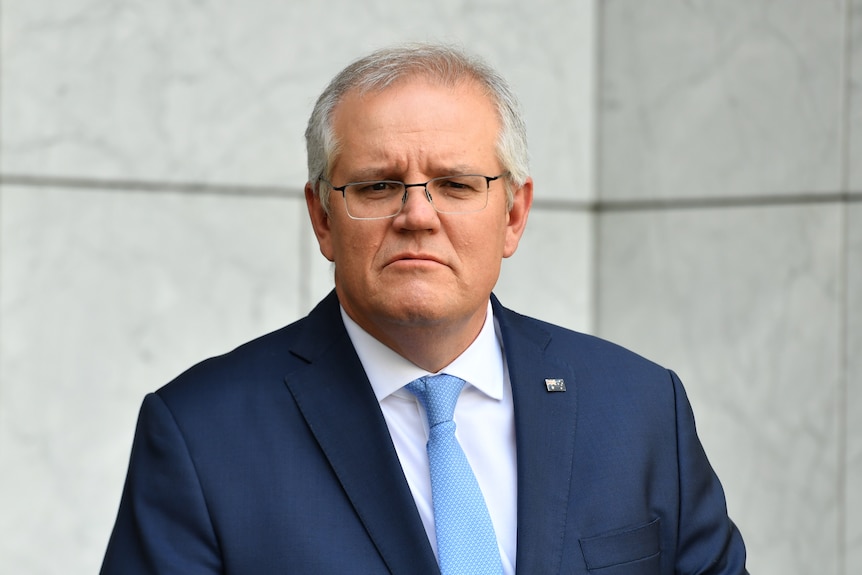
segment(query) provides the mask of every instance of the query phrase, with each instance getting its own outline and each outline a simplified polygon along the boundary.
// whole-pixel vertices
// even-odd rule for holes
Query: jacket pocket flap
[[[592,570],[635,561],[647,558],[660,553],[660,518],[647,524],[598,536],[580,539],[579,543],[588,569]]]

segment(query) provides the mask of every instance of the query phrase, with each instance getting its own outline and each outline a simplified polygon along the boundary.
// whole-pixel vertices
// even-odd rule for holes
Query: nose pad
[[[424,202],[421,196],[417,196],[421,199],[416,200],[419,202],[419,206],[424,207],[423,204],[427,203],[427,207],[431,209],[432,212],[436,212],[431,195],[426,186],[421,188],[424,196]],[[405,190],[402,199],[401,213],[405,212],[407,207],[410,202],[410,185]],[[415,211],[417,208],[414,201],[414,205],[410,211]]]

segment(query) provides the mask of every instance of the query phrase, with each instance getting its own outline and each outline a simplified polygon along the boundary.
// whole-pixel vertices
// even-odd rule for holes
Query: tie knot
[[[462,379],[446,374],[441,374],[419,378],[406,385],[406,389],[415,395],[425,408],[430,428],[439,424],[453,419],[454,409],[461,391],[465,383]]]

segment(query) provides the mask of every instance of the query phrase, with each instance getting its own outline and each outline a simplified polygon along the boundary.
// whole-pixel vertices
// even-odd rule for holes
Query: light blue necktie
[[[455,436],[454,409],[465,382],[461,379],[445,374],[420,378],[407,384],[406,389],[415,395],[425,408],[430,429],[427,449],[429,460],[436,534],[440,567],[442,575],[498,575],[502,573],[501,559],[493,526],[483,496],[471,467]]]

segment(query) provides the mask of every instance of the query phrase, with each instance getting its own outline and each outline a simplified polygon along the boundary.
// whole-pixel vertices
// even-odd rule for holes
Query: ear
[[[309,181],[305,186],[305,197],[311,223],[318,242],[321,253],[330,261],[334,261],[332,241],[332,231],[330,225],[330,219],[328,214],[324,208],[318,195],[315,194],[312,184]]]
[[[528,177],[524,184],[515,191],[513,197],[513,204],[508,213],[507,228],[503,256],[507,258],[514,254],[518,246],[520,239],[524,232],[533,199],[533,179]]]

